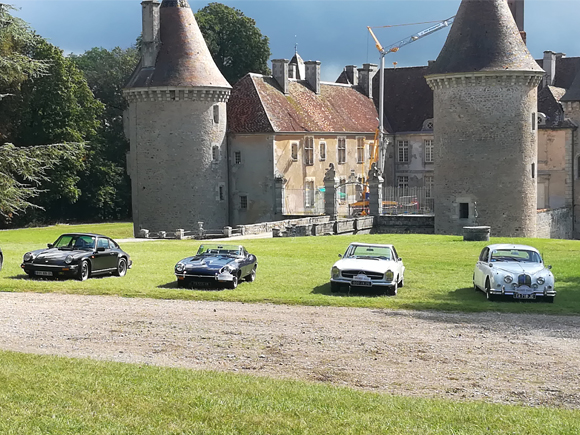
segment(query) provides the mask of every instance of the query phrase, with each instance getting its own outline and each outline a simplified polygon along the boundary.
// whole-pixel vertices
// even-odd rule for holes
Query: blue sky
[[[334,81],[346,64],[378,63],[378,53],[365,26],[380,26],[443,20],[456,13],[461,0],[376,0],[372,1],[324,0],[228,0],[221,3],[238,9],[255,20],[262,33],[270,38],[271,58],[291,58],[294,53],[294,44],[298,43],[298,51],[304,60],[321,60],[322,80]],[[117,46],[127,47],[133,43],[141,30],[141,13],[140,0],[3,0],[20,9],[14,13],[29,23],[39,34],[67,52],[81,53],[93,47],[113,48]],[[528,37],[528,46],[534,57],[541,58],[544,50],[563,52],[570,56],[580,56],[580,0],[527,0],[525,6],[525,26]],[[436,58],[445,41],[448,31],[443,30],[403,48],[399,52],[386,57],[387,68],[395,62],[400,66],[426,65],[427,61]],[[419,25],[374,30],[384,46],[388,45],[430,26],[423,24]],[[195,12],[209,2],[189,0],[191,7]]]

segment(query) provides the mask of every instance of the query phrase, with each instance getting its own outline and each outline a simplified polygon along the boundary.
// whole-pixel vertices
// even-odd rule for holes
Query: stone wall
[[[386,215],[375,218],[375,224],[373,229],[373,233],[383,234],[387,233],[404,234],[408,233],[415,234],[434,234],[434,216],[430,215]]]
[[[537,213],[537,237],[540,238],[565,239],[569,239],[573,238],[572,231],[572,211],[570,207],[564,207],[558,209],[541,211]]]
[[[311,226],[314,224],[323,224],[329,222],[329,216],[317,216],[313,217],[307,217],[295,219],[290,219],[268,222],[246,225],[240,225],[236,226],[236,230],[240,230],[241,234],[246,235],[258,234],[271,232],[275,229],[282,229],[295,226]]]

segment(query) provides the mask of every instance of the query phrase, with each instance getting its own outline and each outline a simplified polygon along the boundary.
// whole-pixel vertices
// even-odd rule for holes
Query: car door
[[[477,286],[482,289],[485,289],[485,280],[489,271],[489,248],[485,247],[480,254],[475,270],[474,275],[474,281]]]
[[[110,269],[116,265],[116,259],[115,252],[110,249],[109,239],[103,237],[99,237],[96,242],[96,249],[94,255],[94,264],[96,265],[94,270],[98,271]]]
[[[399,276],[399,281],[404,275],[404,268],[403,264],[402,259],[399,258],[395,248],[391,246],[391,257],[395,263],[396,267],[396,272]]]

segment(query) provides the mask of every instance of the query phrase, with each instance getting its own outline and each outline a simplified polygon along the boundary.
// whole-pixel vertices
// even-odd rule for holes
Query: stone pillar
[[[325,192],[324,196],[325,202],[325,214],[329,216],[331,220],[336,220],[338,217],[338,203],[336,183],[336,174],[334,164],[330,163],[328,170],[326,172],[324,179]]]
[[[369,193],[369,205],[370,215],[375,216],[380,216],[382,213],[382,205],[383,178],[381,172],[377,167],[376,163],[373,163],[370,170],[368,175]]]
[[[285,215],[285,185],[287,181],[282,174],[275,174],[275,215],[281,215],[281,216]]]

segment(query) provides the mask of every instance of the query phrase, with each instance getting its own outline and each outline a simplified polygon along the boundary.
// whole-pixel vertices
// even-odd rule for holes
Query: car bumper
[[[77,276],[79,267],[77,264],[63,265],[39,265],[26,263],[22,263],[21,267],[28,275],[36,277],[66,277]]]
[[[387,288],[395,286],[395,282],[379,281],[370,281],[370,284],[367,283],[363,284],[356,282],[353,285],[353,280],[347,279],[340,277],[342,278],[330,278],[331,283],[335,283],[341,285],[359,288]]]
[[[545,287],[540,288],[536,288],[524,286],[519,287],[515,289],[504,285],[503,286],[490,289],[489,293],[493,295],[500,295],[517,299],[533,299],[545,297],[555,297],[557,292],[552,288],[549,289]]]
[[[200,287],[218,287],[225,284],[231,283],[234,280],[235,276],[228,273],[224,273],[211,275],[194,275],[183,273],[174,273],[178,281],[185,284],[194,285]]]

